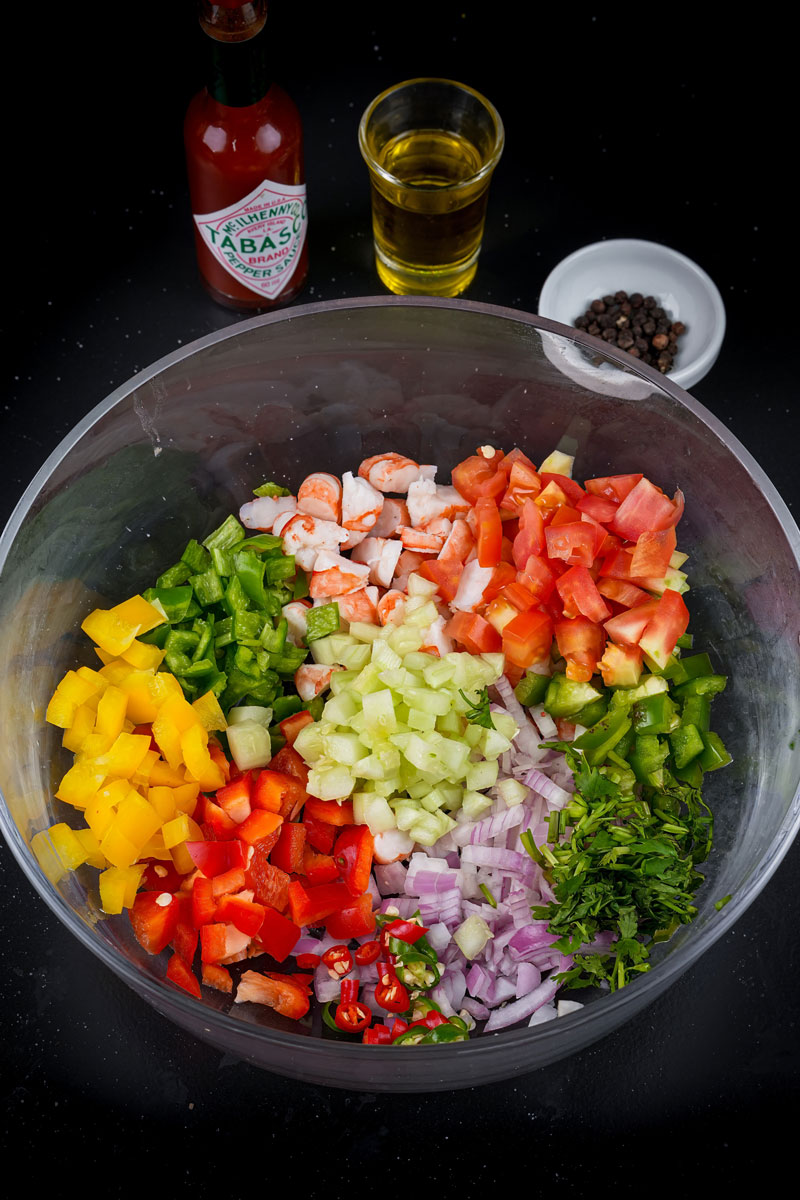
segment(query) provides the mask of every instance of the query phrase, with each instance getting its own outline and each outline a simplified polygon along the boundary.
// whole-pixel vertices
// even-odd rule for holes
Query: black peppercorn
[[[592,300],[585,312],[574,321],[575,327],[618,347],[644,363],[654,366],[663,373],[668,373],[672,368],[678,349],[678,340],[685,331],[685,324],[679,321],[671,322],[669,315],[653,296],[621,290]]]

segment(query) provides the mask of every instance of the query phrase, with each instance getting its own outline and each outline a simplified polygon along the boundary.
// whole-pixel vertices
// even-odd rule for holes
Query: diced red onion
[[[492,1011],[486,1023],[485,1029],[486,1033],[505,1028],[531,1016],[541,1006],[552,1001],[558,990],[559,984],[551,979],[544,981],[527,996]]]
[[[524,961],[518,964],[517,973],[517,977],[516,996],[520,999],[531,992],[541,984],[541,973],[537,967],[532,963]]]
[[[404,863],[399,861],[386,865],[379,865],[374,868],[375,879],[382,896],[403,892],[405,880],[409,870]]]
[[[545,799],[551,807],[561,809],[572,799],[572,794],[558,785],[550,778],[537,769],[533,769],[526,776],[524,781],[526,785]]]
[[[479,866],[490,866],[499,870],[519,873],[525,868],[526,856],[519,852],[503,849],[494,849],[490,847],[469,844],[462,849],[462,861],[472,862]]]

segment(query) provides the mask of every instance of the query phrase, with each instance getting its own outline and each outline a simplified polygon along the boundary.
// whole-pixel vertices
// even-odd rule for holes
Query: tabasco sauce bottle
[[[241,310],[267,309],[287,303],[299,293],[307,277],[307,224],[301,124],[297,108],[285,92],[271,79],[266,0],[223,0],[215,4],[200,1],[199,16],[208,58],[207,86],[191,100],[183,126],[197,257],[203,283],[216,302]]]

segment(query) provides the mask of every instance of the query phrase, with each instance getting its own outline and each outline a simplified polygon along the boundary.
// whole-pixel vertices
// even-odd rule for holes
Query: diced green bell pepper
[[[605,760],[609,751],[613,749],[631,728],[631,718],[626,709],[618,709],[610,712],[598,722],[573,741],[573,746],[583,751],[589,766],[600,766]]]
[[[699,757],[700,764],[704,772],[715,770],[726,765],[732,761],[732,757],[719,736],[712,731],[701,733],[704,748]]]
[[[677,706],[667,692],[660,692],[643,698],[635,703],[632,710],[633,723],[637,733],[667,733],[675,726]]]
[[[601,698],[602,694],[591,683],[569,680],[564,673],[557,673],[550,678],[544,701],[544,708],[551,716],[559,718],[572,718],[583,708],[590,703]]]
[[[337,632],[340,625],[340,620],[338,604],[334,601],[327,604],[312,608],[308,610],[306,621],[306,642],[308,643]]]
[[[541,704],[544,700],[551,677],[547,675],[532,673],[528,672],[522,677],[514,689],[516,698],[522,706],[529,707]]]
[[[704,744],[700,731],[692,724],[683,724],[668,736],[675,766],[679,769],[683,769],[704,750]]]

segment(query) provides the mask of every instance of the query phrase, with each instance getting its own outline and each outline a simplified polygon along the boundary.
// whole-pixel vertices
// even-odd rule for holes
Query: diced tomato
[[[306,804],[304,812],[311,818],[336,826],[351,825],[355,823],[352,801],[344,800],[340,802],[336,800],[325,801],[311,795]]]
[[[581,520],[582,514],[575,508],[567,503],[559,506],[552,512],[548,525],[555,527],[573,523]]]
[[[230,973],[227,968],[217,964],[207,963],[201,964],[201,976],[203,984],[225,993],[231,993],[233,989],[233,981]]]
[[[658,604],[657,600],[649,599],[648,601],[620,613],[604,622],[604,628],[608,636],[617,644],[637,645],[647,625],[655,614]]]
[[[519,570],[524,570],[530,556],[540,556],[545,548],[545,530],[541,512],[532,499],[526,498],[522,505],[519,521],[519,529],[513,543],[513,560]]]
[[[339,827],[325,821],[320,821],[304,810],[302,817],[302,822],[306,828],[308,844],[325,856],[332,850]]]
[[[507,481],[506,474],[498,469],[503,456],[496,454],[490,460],[481,456],[470,456],[453,469],[451,476],[453,486],[473,506],[480,497],[498,498],[505,490]]]
[[[287,745],[292,746],[299,732],[307,725],[313,722],[314,719],[308,710],[303,710],[286,718],[278,724]]]
[[[665,495],[662,490],[643,477],[623,500],[608,527],[611,531],[633,542],[637,542],[642,533],[663,530],[675,525],[680,517],[683,507],[683,498],[681,493],[677,493],[674,502]]]
[[[626,608],[630,608],[646,602],[651,598],[647,592],[631,583],[615,579],[601,578],[597,585],[600,594],[610,600]]]
[[[673,652],[677,641],[686,631],[689,621],[688,609],[682,597],[678,592],[667,589],[657,602],[656,610],[639,639],[639,645],[643,652],[661,668],[665,667],[670,656]]]
[[[549,525],[545,531],[547,554],[550,559],[560,559],[571,565],[591,566],[595,556],[595,536],[592,527],[586,522],[579,520],[556,526]]]
[[[187,841],[185,845],[189,855],[197,868],[207,877],[217,876],[236,866],[243,867],[247,857],[246,845],[241,840],[233,839],[226,841]]]
[[[219,922],[232,923],[237,929],[251,937],[255,937],[261,929],[267,910],[265,906],[259,903],[238,895],[226,894],[218,902],[216,915]]]
[[[492,600],[485,610],[484,617],[501,635],[505,626],[518,615],[519,610],[501,594]]]
[[[303,869],[303,853],[307,834],[305,826],[301,823],[293,822],[284,822],[282,826],[278,840],[271,853],[270,860],[274,865],[289,873],[294,873]]]
[[[602,557],[612,549],[617,539],[613,535],[609,534],[604,526],[586,513],[581,513],[580,518],[583,522],[588,524],[593,531],[594,537],[594,558]]]
[[[285,818],[290,818],[301,809],[307,797],[305,786],[296,776],[269,768],[261,771],[254,783],[252,791],[252,803],[255,808],[278,814]]]
[[[567,678],[577,681],[588,682],[597,669],[597,664],[604,650],[605,638],[603,627],[597,625],[584,616],[579,616],[574,618],[557,621],[554,626],[554,633],[560,654],[566,659],[567,665],[566,672]]]
[[[509,473],[507,489],[502,498],[501,505],[503,510],[516,513],[521,512],[527,499],[533,501],[542,489],[542,480],[531,464],[516,462]]]
[[[442,599],[449,603],[454,599],[463,570],[463,563],[457,558],[449,557],[447,558],[434,558],[426,560],[419,569],[419,574],[437,585],[437,590]]]
[[[503,628],[502,647],[507,660],[516,666],[527,667],[548,657],[550,652],[553,636],[553,625],[549,616],[536,608],[518,614]]]
[[[527,561],[524,568],[519,574],[518,581],[531,591],[537,603],[545,602],[553,592],[556,581],[556,575],[552,566],[543,557],[531,556]]]
[[[282,962],[291,954],[301,935],[301,929],[293,922],[271,908],[266,908],[264,918],[256,939],[277,962]]]
[[[553,482],[562,490],[566,497],[569,504],[573,507],[577,507],[580,501],[585,495],[584,489],[578,482],[571,478],[559,473],[542,472],[541,479],[544,486]]]
[[[249,845],[267,837],[279,829],[283,821],[283,817],[278,814],[258,808],[253,810],[247,818],[238,825],[237,829],[239,838]]]
[[[325,927],[330,935],[337,938],[358,938],[372,933],[377,925],[373,907],[372,895],[365,893],[357,897],[349,896],[349,900],[338,910],[325,919]]]
[[[499,598],[505,599],[511,604],[520,612],[527,611],[536,605],[536,598],[531,590],[522,583],[518,581],[514,581],[502,589]]]
[[[633,687],[637,685],[641,676],[643,654],[639,647],[627,645],[618,645],[612,642],[607,642],[604,653],[598,664],[598,668],[607,687]]]
[[[344,883],[336,882],[307,888],[296,878],[289,883],[289,907],[291,918],[297,926],[319,925],[324,919],[352,902],[351,893]]]
[[[503,588],[516,579],[517,570],[512,561],[501,560],[494,568],[491,579],[483,590],[483,603],[488,603],[496,597],[501,592]]]
[[[491,624],[478,614],[462,611],[458,611],[444,626],[445,635],[451,637],[472,654],[501,651],[502,647],[501,636]]]
[[[291,745],[284,745],[271,760],[268,769],[295,777],[306,789],[308,780],[308,767],[297,751]]]
[[[534,502],[539,509],[543,518],[546,522],[550,519],[557,508],[567,503],[567,497],[555,481],[550,481],[535,498]]]
[[[136,939],[146,952],[152,955],[160,954],[174,937],[179,917],[180,909],[178,901],[170,894],[169,902],[165,904],[158,903],[162,894],[154,891],[138,892],[129,911],[131,925]]]
[[[674,525],[667,529],[653,532],[646,531],[641,534],[634,549],[631,562],[631,576],[638,577],[664,578],[669,565],[671,557],[676,548],[677,540]]]
[[[342,831],[335,844],[332,857],[341,874],[342,879],[353,895],[358,896],[366,891],[369,883],[374,851],[374,839],[368,825],[356,825]]]
[[[600,578],[610,578],[628,582],[632,578],[631,567],[633,552],[631,548],[620,546],[615,546],[604,557],[599,572]]]
[[[166,978],[174,984],[197,998],[201,998],[201,991],[200,984],[190,967],[179,954],[175,953],[169,959],[166,970]]]
[[[500,562],[503,536],[502,523],[497,504],[491,497],[479,497],[474,506],[477,528],[477,543],[478,563],[484,567],[493,566]]]
[[[563,602],[563,614],[566,618],[583,615],[596,623],[610,618],[611,614],[586,566],[577,565],[567,570],[557,581],[556,587]]]
[[[193,880],[191,897],[192,905],[192,923],[197,930],[203,925],[211,923],[215,920],[216,912],[216,903],[213,893],[213,884],[212,879],[198,873]]]
[[[588,493],[607,499],[618,505],[624,500],[643,477],[642,474],[625,474],[608,477],[599,477],[585,481],[585,487]]]
[[[606,497],[585,493],[575,506],[582,515],[587,515],[604,525],[614,517],[618,506],[616,502]]]
[[[289,875],[278,867],[269,862],[262,843],[255,843],[253,855],[245,873],[245,882],[247,887],[253,890],[254,898],[260,903],[270,906],[278,911],[284,911],[288,904]]]

